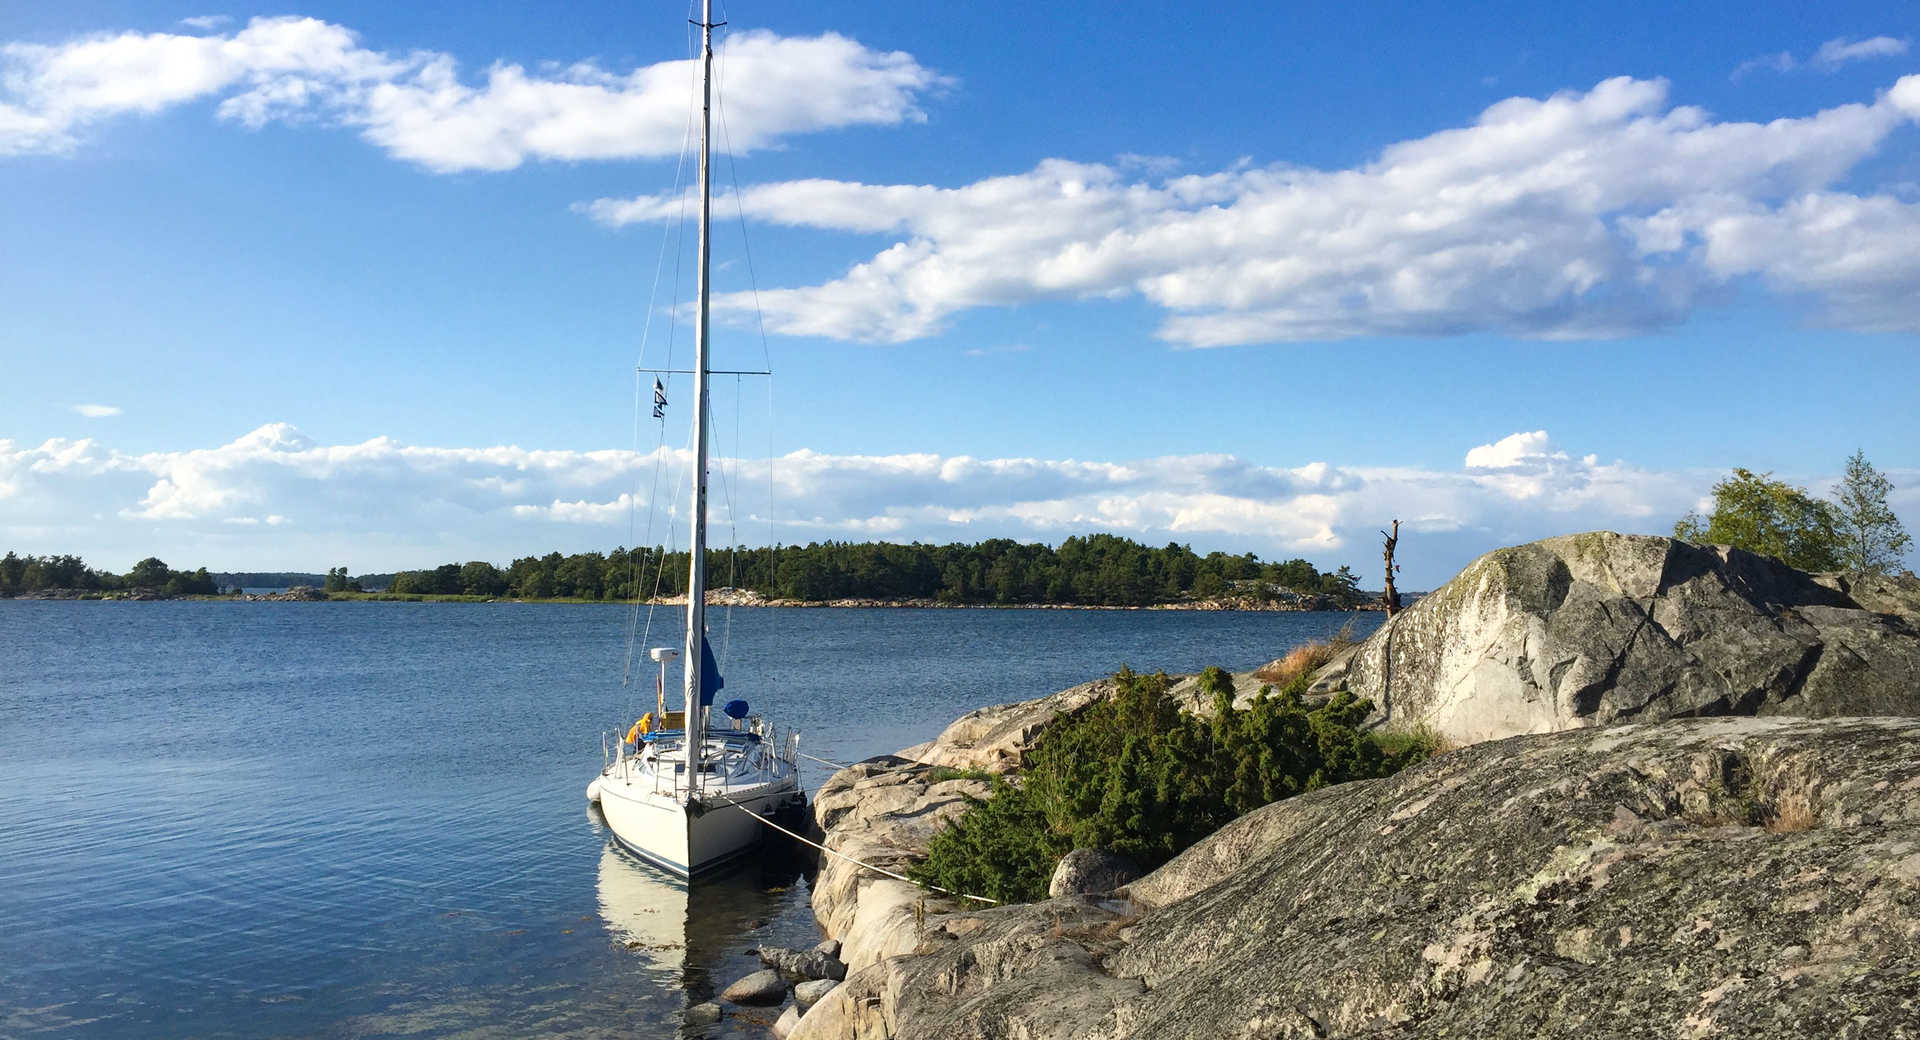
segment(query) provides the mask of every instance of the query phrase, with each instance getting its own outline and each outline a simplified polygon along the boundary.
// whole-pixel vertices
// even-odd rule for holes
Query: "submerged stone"
[[[780,1003],[785,997],[788,985],[777,970],[765,969],[750,974],[738,980],[724,989],[721,994],[722,999],[738,1004],[755,1005],[771,1005]]]

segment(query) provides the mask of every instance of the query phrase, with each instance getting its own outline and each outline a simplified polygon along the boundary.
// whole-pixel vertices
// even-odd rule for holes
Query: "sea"
[[[682,1013],[756,967],[754,945],[814,945],[807,858],[778,845],[743,868],[689,889],[618,850],[583,793],[611,739],[654,703],[656,669],[645,647],[679,643],[680,614],[612,605],[0,601],[0,1037],[763,1037],[777,1010],[733,1008],[714,1026],[686,1027]],[[924,741],[975,707],[1041,696],[1117,670],[1189,672],[1214,664],[1241,671],[1350,624],[1362,636],[1379,624],[1379,614],[1053,610],[733,608],[709,615],[726,692],[802,736],[801,752],[843,764]],[[832,768],[807,761],[802,780],[816,789]]]

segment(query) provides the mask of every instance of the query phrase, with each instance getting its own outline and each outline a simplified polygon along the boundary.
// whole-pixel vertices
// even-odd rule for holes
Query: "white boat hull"
[[[598,803],[603,818],[617,841],[633,853],[679,876],[688,876],[716,867],[756,847],[771,830],[765,821],[801,799],[796,771],[783,762],[757,774],[751,772],[730,783],[716,780],[699,795],[697,811],[689,809],[685,787],[658,778],[652,770],[626,758],[614,764],[587,786],[589,799]]]
[[[663,796],[646,795],[632,796],[621,791],[618,784],[603,785],[600,809],[615,839],[633,853],[675,874],[687,876],[716,867],[757,846],[768,827],[755,817],[770,817],[792,790],[781,792],[782,798],[766,795],[734,805],[721,804],[695,816]]]

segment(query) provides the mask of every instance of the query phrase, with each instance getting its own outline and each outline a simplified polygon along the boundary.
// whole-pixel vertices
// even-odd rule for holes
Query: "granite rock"
[[[1082,896],[928,917],[916,953],[879,960],[854,973],[803,1018],[794,1038],[1104,1040],[1246,1037],[1896,1037],[1920,1035],[1920,719],[1782,717],[1700,719],[1520,737],[1452,751],[1393,778],[1330,787],[1253,811],[1109,900]]]
[[[1849,579],[1805,574],[1766,557],[1723,546],[1702,546],[1667,538],[1595,532],[1553,538],[1488,553],[1315,675],[1315,691],[1347,690],[1375,704],[1375,723],[1402,730],[1425,729],[1451,745],[1630,721],[1718,715],[1920,715],[1920,583],[1910,578]]]
[[[1098,894],[1110,892],[1131,882],[1140,876],[1139,867],[1131,860],[1109,849],[1074,849],[1061,858],[1050,881],[1048,893],[1050,897],[1077,894]]]

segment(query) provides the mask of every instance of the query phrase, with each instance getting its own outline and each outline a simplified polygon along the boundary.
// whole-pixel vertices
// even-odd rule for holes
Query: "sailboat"
[[[614,838],[638,856],[688,878],[750,851],[769,831],[772,818],[805,806],[797,764],[797,735],[782,735],[766,720],[750,715],[746,701],[732,700],[722,707],[722,722],[710,716],[716,694],[724,683],[706,635],[705,616],[709,416],[709,304],[711,187],[710,145],[713,52],[711,0],[703,0],[701,142],[699,170],[698,303],[695,334],[692,521],[685,640],[681,647],[650,648],[649,655],[661,667],[659,728],[644,732],[636,725],[632,741],[621,740],[587,790],[589,801],[597,804]],[[676,657],[683,665],[684,710],[670,715],[664,709],[667,669]]]

